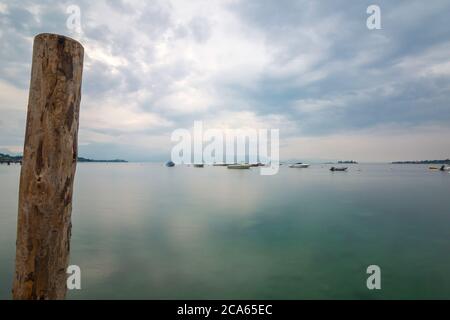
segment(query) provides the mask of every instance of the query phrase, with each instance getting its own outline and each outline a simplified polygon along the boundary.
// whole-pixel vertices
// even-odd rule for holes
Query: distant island
[[[21,162],[22,160],[22,156],[13,156],[1,153],[0,154],[0,162]]]
[[[79,162],[101,163],[127,163],[128,161],[120,159],[108,160],[98,160],[90,159],[82,157],[78,157],[77,160]],[[22,161],[22,156],[13,156],[6,154],[0,153],[0,163],[17,163]]]
[[[410,161],[400,161],[392,162],[392,164],[450,164],[450,159],[445,159],[447,160],[428,160]]]
[[[106,160],[96,160],[80,157],[78,157],[77,161],[80,162],[91,162],[108,163],[127,163],[128,161],[120,159]]]

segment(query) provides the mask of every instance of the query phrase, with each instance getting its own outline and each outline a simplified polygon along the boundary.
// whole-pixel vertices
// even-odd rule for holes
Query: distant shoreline
[[[77,162],[83,162],[81,163],[86,162],[103,163],[128,163],[128,161],[120,159],[106,160],[97,160],[80,157],[77,160]]]
[[[447,160],[429,160],[411,161],[400,161],[392,162],[392,164],[450,164],[450,159],[445,159]]]
[[[376,162],[376,164],[421,164],[430,165],[434,164],[439,165],[450,165],[450,159],[443,160],[409,160],[403,161],[381,162]],[[102,159],[93,159],[82,157],[78,157],[76,162],[83,163],[129,163],[129,161],[121,159],[110,159],[106,160]],[[0,163],[5,163],[9,162],[14,163],[21,162],[23,157],[20,155],[14,156],[7,154],[0,153]],[[340,161],[320,162],[314,163],[317,164],[324,165],[347,164],[361,164],[351,159],[350,161]],[[134,163],[160,163],[160,161],[131,161]],[[287,161],[280,161],[280,164],[289,164],[294,160],[289,160]],[[362,164],[369,164],[372,162],[364,162]]]
[[[85,163],[128,163],[128,161],[120,159],[106,160],[99,160],[86,158],[82,157],[78,157],[76,162]],[[4,154],[0,153],[0,163],[13,162],[21,162],[23,157],[21,155],[19,156],[13,156],[6,154]]]

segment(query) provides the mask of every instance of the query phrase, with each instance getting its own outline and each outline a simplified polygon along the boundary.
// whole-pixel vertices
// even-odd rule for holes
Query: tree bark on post
[[[52,34],[40,34],[34,38],[32,67],[22,168],[20,181],[15,274],[13,286],[13,299],[65,299],[67,272],[69,259],[71,228],[72,196],[77,157],[77,143],[84,49],[81,44],[74,40],[63,36]]]

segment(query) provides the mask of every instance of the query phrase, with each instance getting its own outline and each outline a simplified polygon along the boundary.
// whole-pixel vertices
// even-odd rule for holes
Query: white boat
[[[300,163],[296,163],[289,166],[291,168],[307,168],[311,165],[308,164]]]
[[[223,167],[228,165],[224,163],[223,163],[214,163],[213,166],[218,167]]]
[[[450,166],[442,165],[442,168],[441,166],[440,171],[445,171],[450,172]]]
[[[228,165],[227,168],[230,169],[250,169],[251,167],[251,165],[247,164],[231,164],[233,165]]]

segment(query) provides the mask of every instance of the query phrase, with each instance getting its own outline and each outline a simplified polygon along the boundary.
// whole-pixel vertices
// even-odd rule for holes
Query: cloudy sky
[[[191,128],[195,120],[202,120],[207,128],[280,128],[281,159],[353,159],[363,161],[450,158],[450,1],[439,0],[377,1],[264,1],[260,0],[186,1],[128,1],[124,0],[84,1],[0,1],[0,152],[22,152],[31,63],[33,37],[44,31],[72,36],[85,46],[85,58],[79,139],[81,156],[96,158],[122,158],[139,161],[159,161],[168,159],[172,145],[170,134],[177,128]],[[67,7],[73,4],[80,6],[82,34],[66,28]],[[381,7],[381,30],[368,30],[366,9],[372,3]]]

